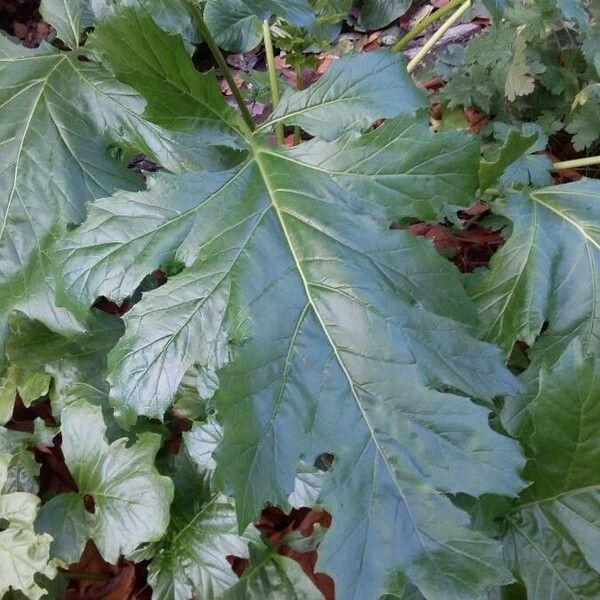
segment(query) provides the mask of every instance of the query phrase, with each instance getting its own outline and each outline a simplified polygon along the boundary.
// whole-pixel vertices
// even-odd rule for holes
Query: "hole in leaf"
[[[528,367],[530,363],[528,352],[529,348],[527,344],[521,340],[517,340],[514,345],[508,360],[508,364],[510,368],[518,373],[525,371]]]
[[[326,471],[330,470],[333,465],[335,458],[333,454],[329,453],[321,453],[317,458],[314,463],[315,468],[320,469],[318,470]]]
[[[8,520],[1,518],[0,519],[0,532],[4,531],[8,528],[9,524]]]
[[[92,496],[88,494],[84,495],[83,500],[84,507],[87,512],[91,514],[95,514],[95,502]]]

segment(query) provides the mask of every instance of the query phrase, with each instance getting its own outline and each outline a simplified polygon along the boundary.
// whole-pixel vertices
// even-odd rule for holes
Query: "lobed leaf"
[[[38,522],[38,530],[50,533],[54,540],[51,552],[68,563],[77,562],[88,540],[93,540],[105,560],[115,564],[121,555],[133,552],[140,544],[159,540],[165,533],[169,520],[169,507],[173,498],[173,486],[171,478],[160,476],[154,465],[154,459],[159,447],[160,437],[151,433],[141,433],[131,446],[125,437],[109,444],[105,438],[106,429],[100,408],[81,400],[72,403],[62,410],[62,449],[66,464],[77,485],[77,492],[59,494],[43,505]],[[93,500],[93,511],[85,507],[84,500],[87,496]]]
[[[54,296],[57,292],[50,253],[54,238],[70,224],[80,222],[84,217],[86,202],[110,194],[117,189],[135,190],[142,188],[142,180],[109,154],[110,147],[116,144],[121,151],[142,151],[167,168],[177,172],[215,160],[204,147],[202,132],[170,132],[144,118],[145,102],[140,96],[93,62],[78,60],[76,53],[60,52],[46,44],[36,50],[26,50],[2,35],[0,39],[0,136],[3,141],[3,151],[0,160],[0,296],[0,345],[4,344],[9,314],[15,309],[55,330],[70,333],[82,330],[82,325],[68,310],[55,307]],[[155,41],[169,46],[171,38],[155,27],[151,31]],[[180,116],[201,126],[205,121],[195,113]],[[220,169],[223,163],[218,152],[215,156]]]
[[[597,293],[600,240],[598,233],[600,186],[596,180],[584,179],[577,182],[532,191],[527,196],[515,195],[509,198],[505,205],[499,205],[494,209],[513,221],[512,235],[492,259],[489,271],[472,285],[470,293],[479,308],[486,338],[509,352],[516,340],[521,340],[530,346],[539,338],[530,356],[536,364],[543,362],[554,363],[575,337],[580,337],[584,353],[597,352],[598,328],[597,316],[600,299]],[[541,333],[544,322],[549,326]]]
[[[524,475],[534,482],[522,495],[518,505],[507,518],[509,529],[506,539],[507,551],[512,561],[512,568],[525,584],[529,600],[561,600],[565,598],[596,598],[600,593],[600,562],[597,550],[600,543],[600,478],[598,472],[600,429],[600,373],[597,360],[584,354],[580,340],[574,338],[552,369],[542,369],[537,397],[527,407],[532,419],[533,433],[527,441],[530,460]]]
[[[366,130],[378,119],[413,113],[427,105],[425,94],[413,86],[406,70],[405,61],[399,55],[381,50],[363,54],[349,55],[335,61],[319,81],[303,91],[287,90],[270,119],[259,128],[264,129],[280,122],[297,125],[312,135],[327,139],[334,139],[349,130]],[[381,89],[387,90],[383,95]]]
[[[147,272],[175,262],[185,267],[160,288],[147,293],[125,316],[126,332],[109,356],[110,399],[122,424],[132,425],[138,415],[162,418],[188,369],[195,364],[218,371],[221,385],[215,399],[225,436],[217,452],[216,485],[235,497],[240,532],[271,502],[287,507],[300,462],[312,465],[322,453],[336,457],[319,499],[333,514],[333,525],[321,546],[319,567],[334,575],[340,597],[366,599],[412,585],[427,597],[444,588],[448,600],[485,596],[488,590],[511,579],[500,558],[501,545],[470,527],[468,514],[455,507],[444,493],[517,495],[523,485],[518,473],[524,462],[516,443],[490,429],[487,409],[472,403],[468,396],[490,402],[495,395],[516,393],[519,387],[494,348],[473,338],[475,317],[455,269],[424,240],[388,228],[394,216],[440,215],[452,201],[467,206],[477,186],[478,146],[462,135],[430,135],[425,121],[405,116],[393,119],[364,136],[349,135],[334,142],[316,141],[290,150],[268,146],[259,134],[247,137],[247,159],[229,171],[158,176],[145,192],[120,194],[92,205],[88,220],[62,242],[59,254],[64,289],[84,306],[100,295],[119,301],[130,294]],[[391,116],[392,109],[382,102],[369,117]],[[397,80],[409,98],[415,94],[406,78]],[[363,69],[349,74],[360,85]],[[363,60],[352,56],[346,67]]]

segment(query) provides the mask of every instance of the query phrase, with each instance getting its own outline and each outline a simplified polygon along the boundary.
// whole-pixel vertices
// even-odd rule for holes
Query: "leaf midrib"
[[[321,315],[316,306],[310,290],[310,285],[303,271],[280,208],[277,203],[275,191],[272,186],[268,175],[268,171],[262,161],[260,148],[253,146],[254,157],[279,223],[304,288],[308,304],[312,309],[315,316],[349,385],[354,400],[370,433],[370,437],[383,461],[390,475],[392,481],[396,482],[396,488],[401,497],[415,532],[423,549],[427,548],[421,536],[422,533],[411,512],[410,505],[393,472],[380,445],[379,441],[365,412],[357,393],[355,384],[345,365]]]

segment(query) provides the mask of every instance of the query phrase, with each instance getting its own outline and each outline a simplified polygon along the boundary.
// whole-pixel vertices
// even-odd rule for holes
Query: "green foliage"
[[[473,285],[470,291],[479,308],[486,337],[509,352],[516,339],[533,347],[530,357],[535,363],[553,364],[576,336],[581,338],[585,352],[598,352],[598,325],[596,317],[599,301],[596,286],[588,284],[595,281],[598,266],[600,243],[598,235],[598,200],[600,189],[595,180],[583,180],[578,182],[532,191],[528,194],[513,196],[496,207],[497,211],[511,220],[513,224],[512,233],[507,242],[492,259],[489,271]],[[547,321],[551,326],[541,334],[542,328]]]
[[[284,540],[296,552],[318,550],[317,570],[332,576],[340,600],[461,600],[597,598],[600,593],[598,475],[598,354],[600,185],[592,178],[553,187],[544,150],[551,122],[572,132],[578,148],[594,143],[598,89],[590,74],[600,63],[593,6],[577,2],[487,2],[496,23],[462,53],[455,48],[439,64],[450,81],[441,93],[449,104],[480,106],[498,117],[480,138],[446,128],[435,134],[428,124],[426,95],[413,84],[402,56],[383,50],[342,57],[315,83],[303,91],[287,89],[271,116],[252,131],[222,96],[215,73],[195,70],[188,42],[198,40],[189,3],[154,0],[78,2],[46,0],[41,7],[63,44],[27,50],[0,36],[0,141],[2,145],[0,252],[0,423],[9,422],[17,394],[27,407],[49,397],[55,422],[38,420],[27,433],[0,426],[0,592],[40,598],[42,576],[53,577],[56,563],[76,562],[90,539],[107,562],[146,561],[154,600],[321,599],[322,594],[297,562],[282,554],[253,526],[266,506],[319,508],[332,516],[331,526]],[[295,54],[340,26],[349,1],[208,0],[202,8],[209,29],[226,50],[259,44],[264,18],[285,33]],[[486,200],[506,241],[487,267],[465,278],[429,241],[403,228],[410,223],[450,221],[480,200]],[[73,491],[40,488],[34,453],[61,446]],[[369,1],[360,4],[362,27],[379,27],[405,12],[408,2]],[[273,146],[273,130],[277,124],[300,127],[311,139],[293,147]],[[141,178],[125,162],[138,152],[157,162],[161,172]],[[517,343],[521,357],[519,378],[505,366]],[[240,578],[229,565],[231,555],[249,562]],[[114,302],[115,317],[91,307]],[[561,45],[554,49],[545,34],[555,30]],[[179,440],[184,416],[192,421]]]
[[[545,0],[536,2],[526,1],[490,2],[488,7],[496,17],[490,30],[472,40],[461,58],[462,48],[451,46],[439,58],[438,71],[448,81],[438,96],[451,106],[474,106],[503,120],[537,122],[550,133],[562,128],[573,134],[575,150],[581,150],[593,146],[600,138],[598,97],[589,102],[575,101],[583,88],[598,81],[598,16],[600,5],[596,2]],[[548,114],[552,115],[552,128],[548,127]]]
[[[116,563],[120,555],[133,552],[140,544],[159,540],[164,534],[169,520],[168,512],[173,496],[173,487],[170,479],[159,475],[154,465],[154,459],[159,447],[160,437],[151,433],[140,434],[132,446],[125,437],[108,444],[105,436],[106,430],[100,409],[80,400],[68,405],[61,413],[62,448],[66,463],[77,485],[77,492],[57,494],[43,506],[38,523],[39,529],[50,533],[53,539],[53,554],[68,563],[77,562],[88,539],[92,539],[106,560]],[[85,506],[85,497],[93,499],[93,511]]]
[[[595,598],[600,594],[600,564],[597,551],[598,537],[597,526],[600,507],[600,481],[597,468],[600,414],[598,361],[583,352],[581,340],[575,339],[565,350],[553,367],[542,371],[537,396],[527,407],[532,423],[532,433],[527,440],[529,463],[524,475],[534,483],[525,491],[507,518],[509,529],[506,536],[506,546],[514,571],[525,584],[529,599]]]
[[[44,595],[44,591],[36,582],[34,578],[37,573],[52,577],[57,570],[49,562],[51,537],[46,534],[36,535],[33,526],[40,502],[36,496],[24,492],[0,493],[0,542],[0,559],[2,566],[0,573],[0,597],[10,590],[21,591],[30,599],[36,600]],[[0,457],[0,491],[4,488],[7,481],[9,465],[11,459],[10,455],[2,453]]]

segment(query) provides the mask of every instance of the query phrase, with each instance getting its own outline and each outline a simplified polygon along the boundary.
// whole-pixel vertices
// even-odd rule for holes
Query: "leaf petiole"
[[[600,165],[600,156],[593,156],[572,160],[555,162],[552,166],[552,171],[558,171],[568,169],[574,169],[597,165]]]
[[[418,23],[397,42],[392,46],[391,50],[395,52],[399,52],[422,32],[436,21],[444,17],[449,12],[458,6],[466,2],[468,0],[450,0],[449,2],[423,19]]]
[[[268,70],[271,94],[273,109],[275,109],[279,103],[280,100],[279,85],[277,78],[272,40],[269,24],[266,19],[263,23],[263,33],[265,50]],[[278,145],[282,145],[284,142],[284,131],[282,123],[277,123],[275,127],[277,141]]]
[[[194,16],[199,31],[202,37],[222,72],[225,79],[240,110],[243,119],[250,131],[254,131],[255,125],[249,110],[243,98],[240,90],[233,76],[233,74],[222,53],[206,24],[201,10],[193,0],[189,0],[188,4]]]
[[[450,28],[471,6],[471,0],[463,0],[464,3],[445,21],[407,65],[407,71],[410,73],[416,68],[421,61],[431,50]]]

